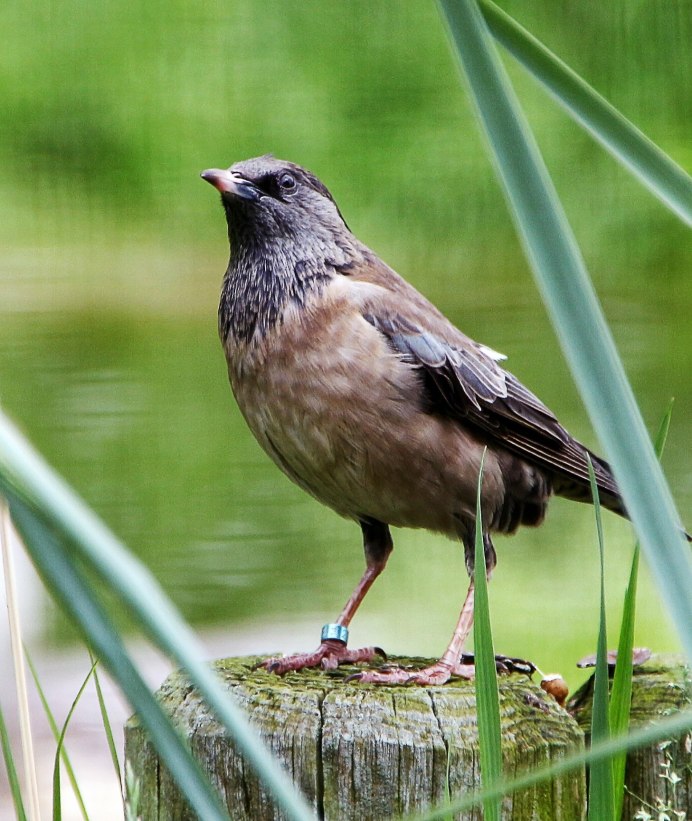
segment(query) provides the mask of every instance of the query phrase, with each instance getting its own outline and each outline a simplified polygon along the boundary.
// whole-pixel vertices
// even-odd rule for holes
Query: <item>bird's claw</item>
[[[362,676],[362,672],[358,672],[348,675],[344,680],[346,683],[354,681],[359,681]]]
[[[384,685],[425,686],[439,686],[445,684],[453,677],[471,679],[474,675],[473,665],[460,663],[452,666],[441,661],[422,669],[409,669],[398,667],[392,667],[388,669],[367,670],[348,676],[347,681],[357,681],[365,683]]]
[[[498,673],[503,674],[519,673],[531,677],[536,670],[536,666],[530,661],[514,657],[509,657],[502,655],[495,655],[496,669]],[[475,661],[474,654],[463,653],[461,657],[461,664],[474,665]]]
[[[399,667],[381,668],[377,670],[367,670],[353,674],[347,677],[346,681],[357,681],[364,683],[387,685],[426,686],[440,686],[448,682],[451,678],[473,679],[475,675],[474,654],[462,654],[459,662],[453,665],[443,661],[439,661],[432,665],[421,669],[408,669]],[[498,672],[502,674],[520,673],[530,676],[536,669],[534,663],[521,659],[498,655],[495,659]]]
[[[386,659],[386,655],[380,647],[370,647],[351,650],[341,641],[333,639],[328,639],[323,641],[315,651],[311,653],[296,654],[279,658],[274,657],[266,659],[256,664],[253,669],[263,668],[269,672],[282,676],[287,673],[309,668],[319,667],[324,670],[333,670],[342,664],[353,664],[373,661],[378,656]]]

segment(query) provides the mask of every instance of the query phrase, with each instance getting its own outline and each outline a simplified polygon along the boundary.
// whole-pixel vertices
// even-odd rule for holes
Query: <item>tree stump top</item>
[[[280,678],[263,670],[252,670],[261,657],[221,659],[213,665],[227,688],[314,807],[317,817],[328,819],[385,819],[424,809],[481,786],[474,682],[457,680],[438,687],[384,687],[344,681],[355,668],[344,667],[336,671],[306,670]],[[224,798],[232,818],[260,820],[282,817],[234,748],[222,726],[184,675],[177,671],[167,678],[157,695]],[[502,676],[499,682],[505,774],[544,763],[582,747],[583,736],[573,719],[525,675]],[[140,808],[143,819],[193,818],[176,788],[159,763],[135,717],[126,727],[126,754],[141,781],[147,806]],[[505,816],[521,821],[549,818],[558,821],[583,818],[585,786],[583,771],[570,772],[548,785],[540,785],[504,799]],[[431,663],[426,659],[396,658],[391,661],[416,668]],[[458,817],[466,819],[481,819],[479,808]]]
[[[635,727],[655,719],[680,710],[692,704],[692,667],[679,656],[664,654],[656,654],[644,663],[633,668],[633,682],[630,715],[631,726]],[[574,694],[569,700],[567,708],[585,732],[589,732],[591,720],[591,710],[594,680],[592,675]]]

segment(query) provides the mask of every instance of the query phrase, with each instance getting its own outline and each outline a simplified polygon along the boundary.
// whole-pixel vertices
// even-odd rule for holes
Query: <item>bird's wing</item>
[[[580,488],[589,482],[586,454],[590,452],[565,430],[551,411],[515,377],[498,364],[501,355],[465,336],[417,292],[397,277],[395,290],[375,286],[361,306],[363,318],[385,336],[392,348],[405,360],[422,372],[426,403],[431,411],[458,419],[508,450],[541,467],[568,483],[576,481]],[[607,463],[590,453],[599,488],[609,494],[619,495]]]

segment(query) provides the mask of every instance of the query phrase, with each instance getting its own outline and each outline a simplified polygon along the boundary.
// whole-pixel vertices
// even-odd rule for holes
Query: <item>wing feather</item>
[[[476,342],[462,333],[424,296],[362,245],[366,264],[342,271],[351,282],[351,297],[366,320],[385,336],[393,350],[422,372],[425,398],[431,411],[452,417],[509,451],[547,470],[552,476],[555,491],[576,499],[590,499],[587,454],[592,460],[603,504],[626,516],[611,470],[607,463],[592,453],[568,433],[549,409],[513,375],[498,363],[506,358],[492,349]]]
[[[586,454],[590,452],[565,430],[551,411],[512,374],[502,368],[486,348],[459,334],[456,344],[422,327],[410,318],[391,313],[384,315],[369,311],[364,313],[365,319],[386,336],[391,345],[404,359],[422,370],[429,404],[432,410],[461,420],[485,434],[507,449],[569,482],[574,480],[581,486],[589,482]],[[591,453],[599,488],[609,494],[618,495],[617,487],[606,463]]]

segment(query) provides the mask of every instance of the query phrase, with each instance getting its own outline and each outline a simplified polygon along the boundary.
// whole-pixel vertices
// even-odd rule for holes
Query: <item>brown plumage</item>
[[[267,156],[235,164],[227,171],[213,169],[201,175],[220,191],[227,217],[231,250],[219,310],[219,328],[233,391],[242,412],[258,442],[284,473],[318,500],[362,525],[367,567],[364,575],[336,623],[346,628],[368,588],[383,569],[393,546],[388,526],[424,528],[462,539],[469,573],[473,573],[476,491],[480,462],[485,449],[482,508],[487,569],[496,564],[491,532],[511,533],[521,525],[540,525],[552,493],[579,501],[591,501],[586,454],[591,455],[602,505],[624,516],[625,511],[609,466],[573,438],[545,405],[499,364],[503,357],[464,335],[431,303],[352,235],[327,189],[315,176],[293,164]],[[316,664],[326,666],[372,659],[376,648],[350,652],[343,641],[327,638],[314,653],[270,660],[265,666],[280,673]],[[470,628],[473,594],[472,583],[451,644],[439,663],[416,675],[417,682],[441,682],[451,674],[468,675],[473,671],[459,661],[463,642]],[[360,678],[377,682],[408,681],[408,672],[365,671]]]

